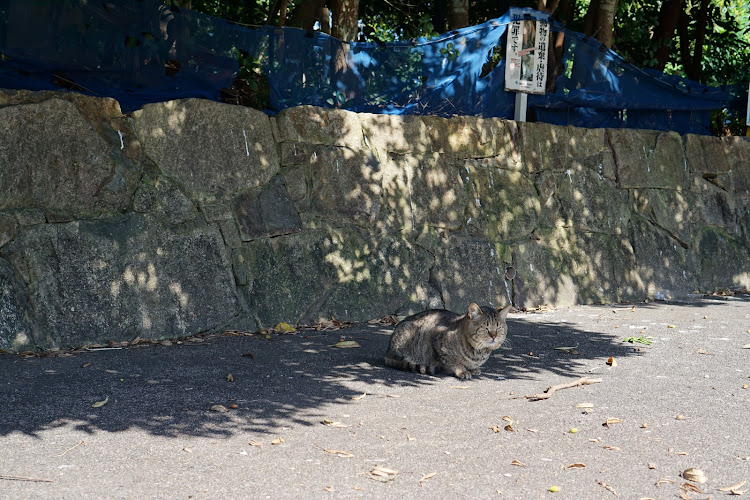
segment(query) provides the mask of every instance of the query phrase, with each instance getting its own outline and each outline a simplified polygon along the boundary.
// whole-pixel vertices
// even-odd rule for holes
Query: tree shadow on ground
[[[31,359],[7,356],[0,358],[0,400],[4,401],[0,437],[17,432],[40,438],[43,431],[68,426],[87,433],[112,432],[139,429],[153,435],[227,437],[243,432],[271,433],[285,426],[319,426],[329,405],[346,403],[367,392],[368,397],[386,397],[396,390],[407,387],[429,390],[430,386],[459,382],[448,375],[431,377],[387,368],[382,359],[394,327],[365,323],[337,331],[302,330],[293,335],[222,337],[207,341],[90,352],[70,357]],[[530,321],[517,317],[509,320],[509,342],[496,352],[484,366],[480,379],[500,383],[504,380],[535,379],[544,380],[585,375],[593,365],[600,365],[610,356],[621,358],[639,354],[632,344],[623,343],[619,335],[579,329],[570,324]],[[346,349],[332,347],[341,339],[357,341],[361,347]],[[227,412],[211,411],[212,405],[238,406]],[[107,398],[107,403],[97,409],[90,406]],[[555,348],[576,346],[574,353]],[[461,381],[464,386],[477,381]]]

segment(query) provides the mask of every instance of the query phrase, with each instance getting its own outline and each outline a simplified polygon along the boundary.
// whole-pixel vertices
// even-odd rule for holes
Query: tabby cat
[[[506,316],[513,306],[508,306],[499,311],[490,307],[480,307],[473,302],[464,316],[447,310],[428,310],[408,317],[396,325],[385,358],[386,365],[402,370],[433,374],[438,369],[462,379],[468,379],[481,373],[479,368],[489,357],[492,351],[500,347],[506,338],[507,331]]]

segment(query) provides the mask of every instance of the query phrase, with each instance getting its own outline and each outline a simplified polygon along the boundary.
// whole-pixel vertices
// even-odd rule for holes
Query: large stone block
[[[376,240],[350,228],[328,228],[244,244],[234,264],[241,267],[248,286],[243,288],[249,307],[260,326],[272,326],[280,321],[295,323],[330,319],[331,314],[341,320],[366,320],[386,314],[417,310],[440,305],[439,299],[429,284],[429,269],[433,262],[429,253],[402,240],[387,237]]]
[[[346,148],[322,146],[313,151],[309,165],[311,176],[310,202],[312,212],[328,219],[343,218],[360,223],[371,223],[378,217],[381,209],[381,187],[382,171],[381,162],[369,152],[362,152]]]
[[[120,142],[114,143],[105,140],[91,123],[87,122],[75,104],[67,100],[53,98],[37,103],[0,108],[0,209],[38,207],[57,220],[96,217],[118,213],[128,208],[131,196],[141,175],[141,168],[135,164],[121,151]]]
[[[431,274],[432,282],[439,291],[446,308],[453,311],[465,311],[470,303],[474,302],[484,305],[502,306],[510,303],[512,291],[510,282],[505,280],[506,267],[510,265],[510,253],[507,245],[492,243],[486,239],[459,237],[452,237],[445,240],[435,241],[430,250],[436,255],[436,263]]]
[[[105,342],[112,339],[127,340],[137,337],[155,339],[190,335],[222,326],[239,313],[240,308],[229,261],[218,229],[204,227],[179,233],[150,216],[132,215],[115,221],[87,222],[35,226],[27,229],[11,246],[11,250],[22,256],[28,268],[30,294],[39,319],[39,326],[54,336],[54,345],[63,346]]]
[[[31,348],[41,345],[49,345],[49,340],[37,338],[38,332],[33,326],[33,309],[29,303],[26,287],[11,265],[5,260],[0,257],[0,349],[13,352]]]
[[[494,241],[515,241],[528,236],[537,226],[541,208],[538,194],[533,182],[521,172],[503,169],[494,157],[485,159],[467,160],[460,163],[460,171],[468,190],[467,218],[466,225],[471,234]]]
[[[688,192],[660,189],[633,189],[631,193],[634,207],[637,213],[641,214],[655,225],[664,230],[683,247],[687,248],[690,244],[691,238],[691,221],[694,217],[694,211],[696,207],[695,196]]]
[[[750,253],[747,246],[740,240],[719,227],[702,225],[695,230],[693,260],[697,262],[698,287],[702,291],[710,291],[728,288],[750,288],[750,269],[747,264],[738,266],[731,263],[750,263]]]
[[[18,226],[16,219],[13,215],[6,213],[0,213],[0,248],[6,244],[13,239],[16,233]]]
[[[686,249],[673,237],[667,232],[640,216],[633,216],[630,224],[629,239],[633,247],[637,268],[637,273],[646,290],[648,297],[663,299],[684,296],[695,291],[700,287],[698,278],[700,270],[695,259],[695,251]]]
[[[608,134],[616,162],[618,188],[640,188],[687,189],[689,185],[689,173],[681,138],[678,133],[627,129],[606,129]]]
[[[275,122],[278,128],[281,142],[307,143],[316,145],[343,146],[357,150],[362,150],[363,136],[362,127],[358,114],[348,111],[337,109],[325,109],[306,105],[282,110],[275,118]]]
[[[239,231],[243,241],[249,241],[263,237],[272,237],[301,231],[301,221],[293,203],[286,191],[283,177],[277,175],[267,186],[243,194],[237,197],[234,202],[234,210],[239,226]]]
[[[265,185],[279,170],[279,157],[269,117],[257,110],[199,99],[188,99],[147,105],[134,113],[135,127],[145,154],[151,158],[163,172],[179,185],[195,201],[204,201],[231,196],[243,190]]]
[[[582,231],[564,227],[536,231],[530,239],[513,244],[513,263],[517,270],[517,276],[514,283],[516,307],[533,307],[544,304],[567,305],[582,303],[605,303],[623,300],[639,300],[645,298],[645,290],[635,271],[635,261],[632,248],[626,238],[610,234]]]
[[[627,232],[627,224],[630,214],[628,203],[627,192],[617,189],[614,182],[583,166],[573,166],[565,172],[545,171],[539,174],[536,180],[536,187],[540,196],[544,224],[549,227],[563,225],[583,230],[605,233],[615,235]]]
[[[397,231],[404,230],[419,230],[424,226],[455,230],[461,227],[464,221],[467,196],[463,181],[455,165],[443,155],[435,153],[426,153],[419,155],[389,155],[383,171],[383,202],[387,227]]]

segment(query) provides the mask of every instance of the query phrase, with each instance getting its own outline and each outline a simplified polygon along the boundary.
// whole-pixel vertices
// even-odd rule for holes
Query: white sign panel
[[[520,20],[509,23],[506,47],[506,59],[505,90],[510,91],[518,91],[528,93],[541,94],[545,93],[547,72],[548,52],[549,24],[542,21]]]

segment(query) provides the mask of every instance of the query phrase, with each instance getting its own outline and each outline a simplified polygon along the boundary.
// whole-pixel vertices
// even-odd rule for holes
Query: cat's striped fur
[[[501,310],[489,307],[480,307],[472,302],[464,315],[445,310],[428,310],[408,317],[396,325],[385,358],[385,363],[389,366],[402,370],[433,374],[438,370],[454,375],[460,379],[468,379],[481,373],[479,368],[489,357],[492,351],[500,347],[507,335],[506,316],[513,306],[508,306]]]

